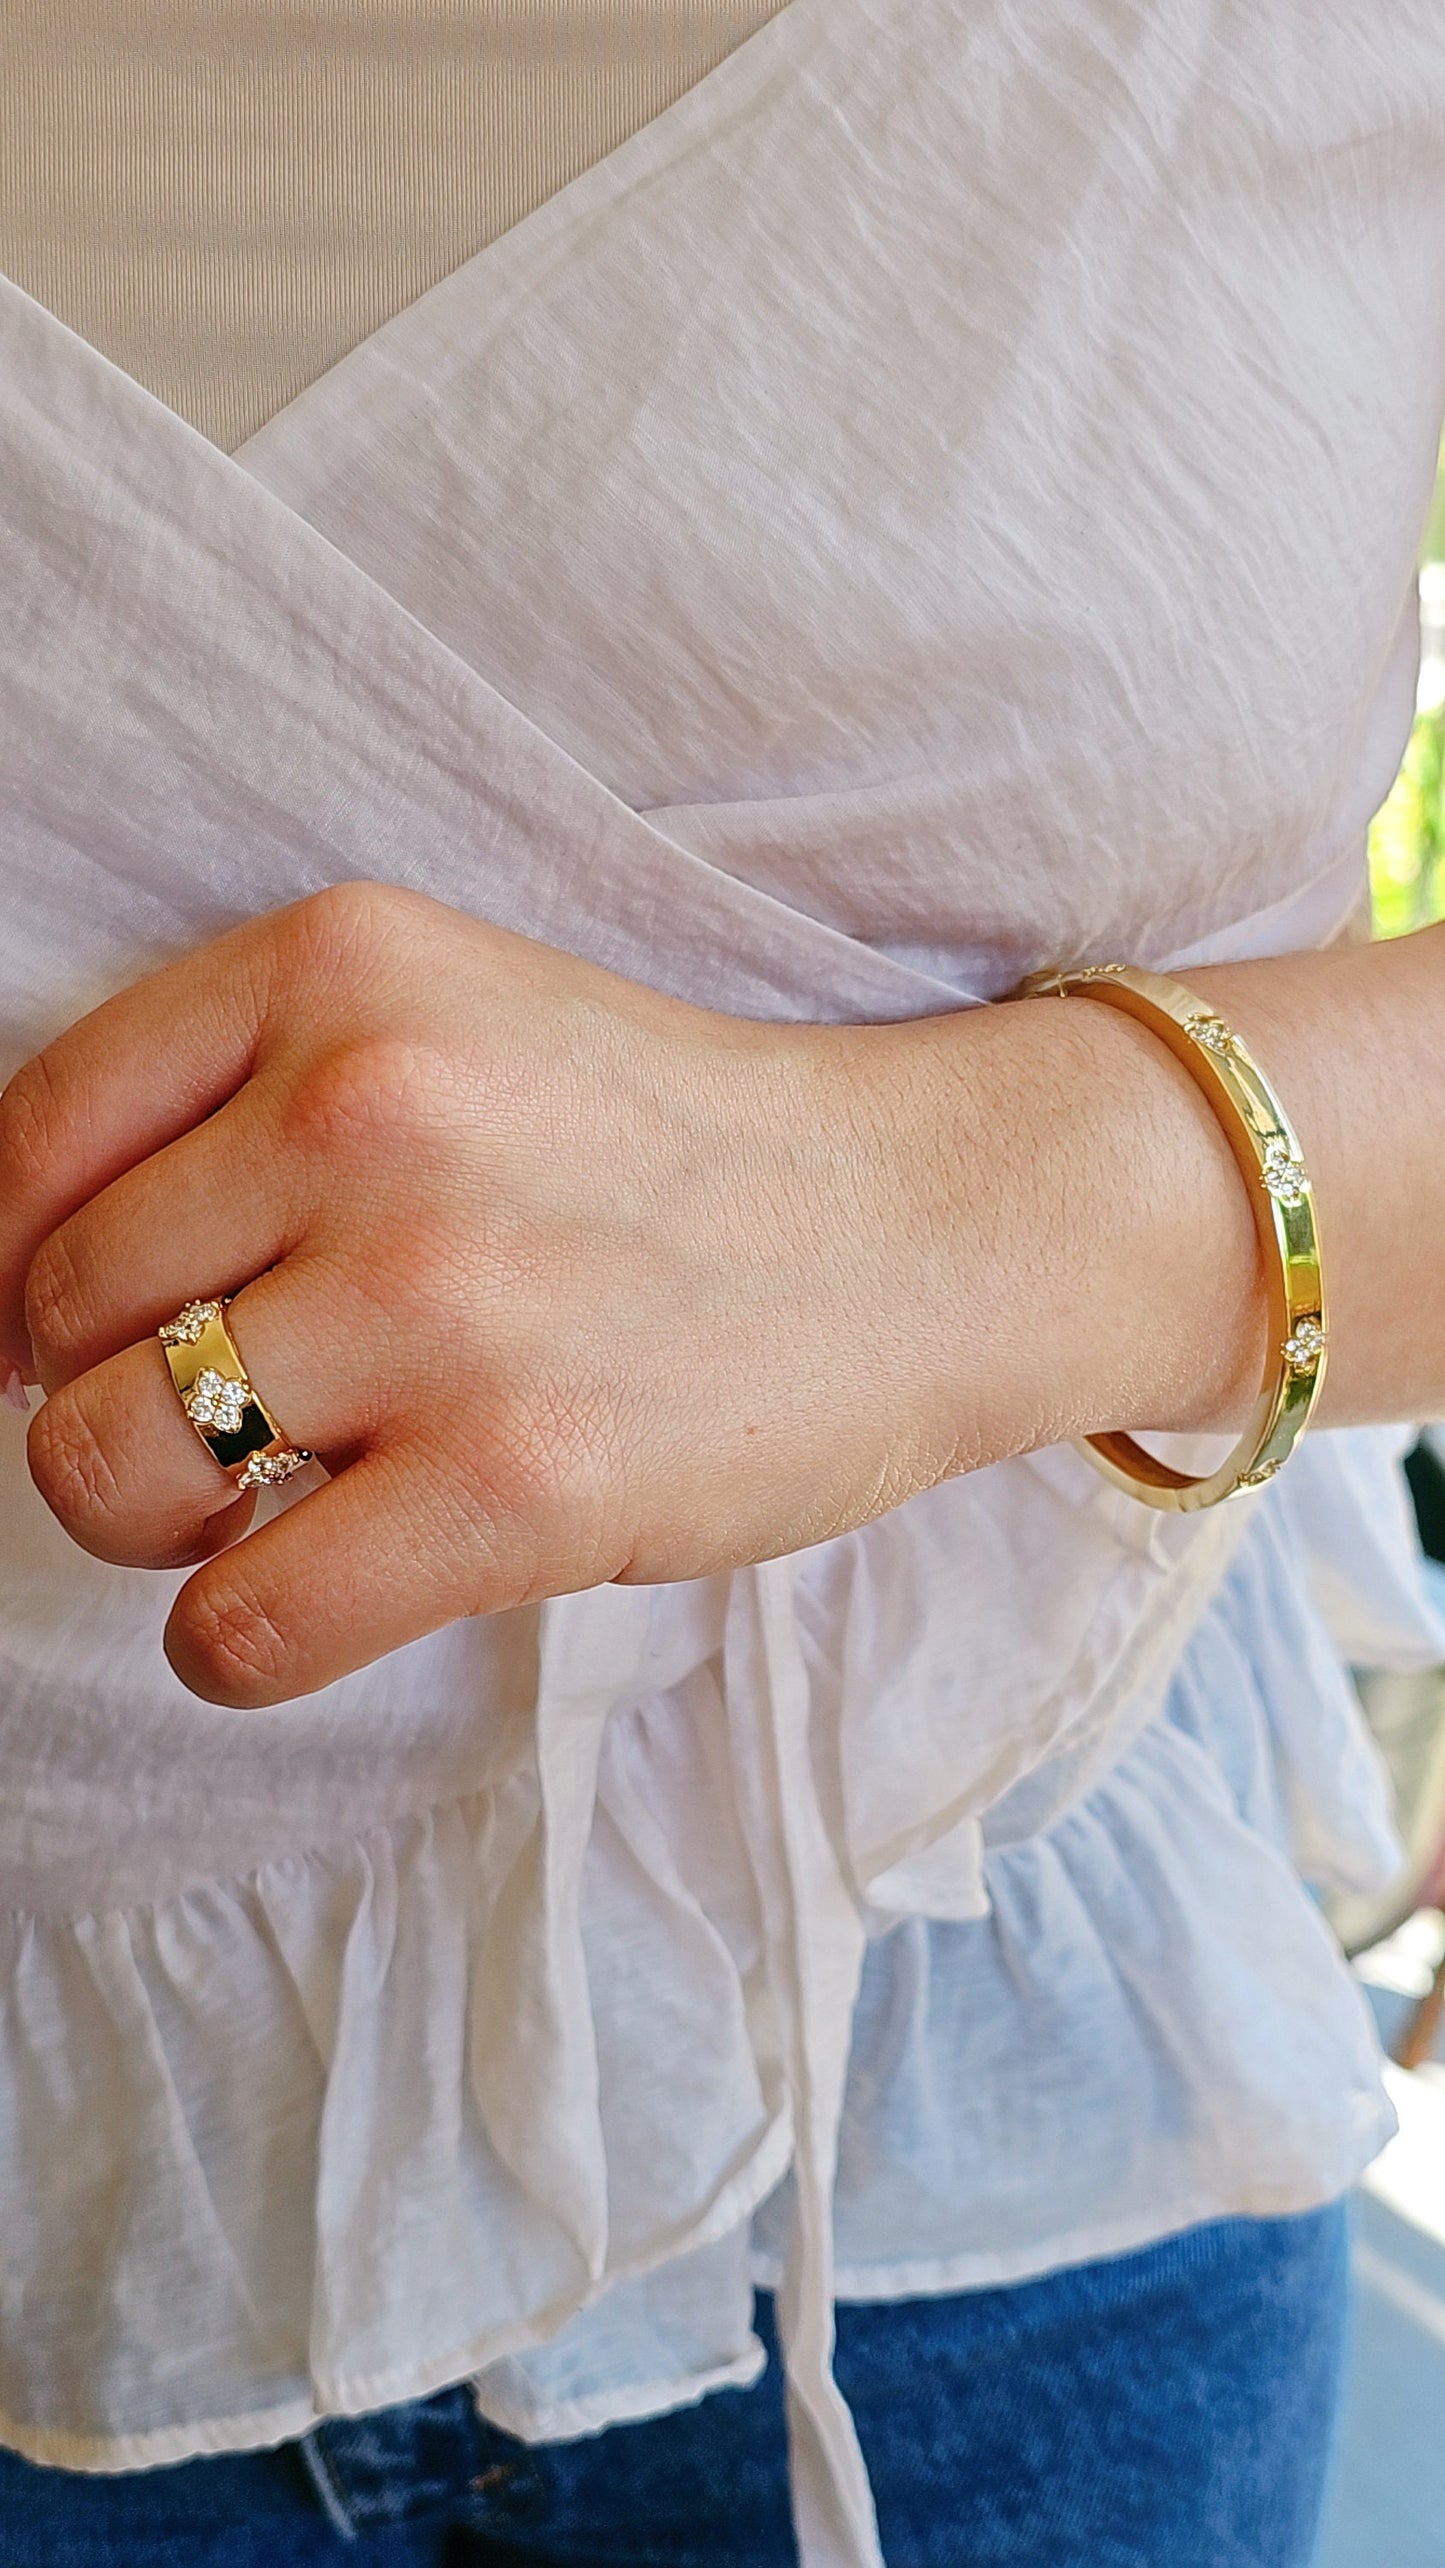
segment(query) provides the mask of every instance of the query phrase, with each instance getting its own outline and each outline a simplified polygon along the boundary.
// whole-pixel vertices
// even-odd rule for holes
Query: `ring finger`
[[[56,1388],[30,1424],[30,1471],[42,1496],[71,1537],[93,1555],[114,1563],[140,1567],[176,1566],[203,1557],[250,1522],[250,1507],[187,1417],[159,1340],[150,1336]],[[323,1261],[300,1252],[244,1288],[225,1314],[248,1377],[292,1443],[339,1467],[364,1448],[374,1425],[364,1394],[365,1364],[336,1362],[333,1289]]]

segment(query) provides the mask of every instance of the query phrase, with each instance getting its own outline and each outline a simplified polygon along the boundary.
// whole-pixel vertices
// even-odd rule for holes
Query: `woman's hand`
[[[304,1693],[453,1618],[611,1579],[686,1579],[808,1543],[884,1509],[961,1461],[955,1406],[937,1396],[906,1150],[838,1031],[742,1024],[678,1003],[410,894],[354,884],[257,921],[131,988],[74,1027],[16,1076],[0,1101],[0,1349],[36,1372],[48,1396],[30,1426],[30,1466],[43,1497],[80,1545],[117,1564],[199,1567],[173,1606],[165,1646],[183,1681],[208,1699],[256,1706]],[[189,1300],[224,1294],[249,1374],[290,1438],[318,1453],[333,1477],[239,1543],[253,1515],[185,1419],[154,1330]]]
[[[803,1546],[860,1523],[953,1472],[1103,1427],[1235,1428],[1259,1386],[1265,1334],[1252,1215],[1224,1136],[1200,1093],[1154,1035],[1111,1010],[1048,999],[872,1029],[748,1024],[691,1007],[405,892],[352,884],[250,924],[111,1000],[26,1065],[0,1097],[0,1356],[33,1366],[49,1396],[29,1429],[33,1477],[68,1532],[103,1559],[141,1566],[200,1564],[172,1607],[166,1649],[185,1683],[215,1701],[261,1705],[306,1692],[449,1620],[605,1581],[686,1579]],[[1334,1313],[1326,1414],[1337,1420],[1439,1415],[1445,1407],[1445,1311],[1437,1281],[1445,1217],[1445,1049],[1439,1038],[1445,928],[1397,942],[1202,970],[1190,982],[1246,1033],[1290,1104],[1316,1184]],[[319,1454],[333,1477],[259,1528],[184,1416],[154,1330],[189,1300],[223,1295],[250,1376],[289,1437]]]

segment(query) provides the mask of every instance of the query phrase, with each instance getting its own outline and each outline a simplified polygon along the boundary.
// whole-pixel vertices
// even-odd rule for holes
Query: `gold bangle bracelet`
[[[1269,1482],[1281,1468],[1309,1422],[1325,1377],[1326,1311],[1319,1236],[1310,1182],[1296,1136],[1274,1090],[1232,1027],[1177,980],[1127,966],[1110,964],[1035,973],[1013,995],[1084,996],[1116,1008],[1146,1026],[1168,1046],[1214,1109],[1246,1183],[1261,1247],[1269,1309],[1269,1349],[1261,1393],[1244,1434],[1223,1462],[1209,1475],[1192,1478],[1152,1455],[1124,1431],[1093,1434],[1080,1446],[1110,1481],[1147,1505],[1173,1511],[1194,1511]]]

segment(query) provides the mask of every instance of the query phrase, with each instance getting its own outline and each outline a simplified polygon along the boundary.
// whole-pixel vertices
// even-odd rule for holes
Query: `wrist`
[[[869,1103],[894,1195],[892,1281],[915,1331],[917,1395],[957,1469],[1106,1428],[1228,1431],[1242,1424],[1257,1393],[1264,1355],[1265,1310],[1253,1221],[1243,1182],[1213,1111],[1181,1067],[1149,1030],[1087,1001],[1036,998],[897,1027],[849,1030],[840,1040]]]
[[[1326,1426],[1431,1416],[1440,1412],[1440,1357],[1432,1320],[1439,1307],[1439,1138],[1445,1107],[1445,1053],[1439,1041],[1439,997],[1445,926],[1436,925],[1396,939],[1372,943],[1346,942],[1275,958],[1212,966],[1188,978],[1239,1029],[1286,1099],[1312,1177],[1329,1293],[1331,1356],[1318,1414]]]

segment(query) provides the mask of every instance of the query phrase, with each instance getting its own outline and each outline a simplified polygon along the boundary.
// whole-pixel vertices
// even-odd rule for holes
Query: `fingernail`
[[[0,1359],[0,1390],[3,1394],[5,1404],[25,1415],[29,1415],[29,1404],[27,1388],[20,1368],[8,1360]]]

